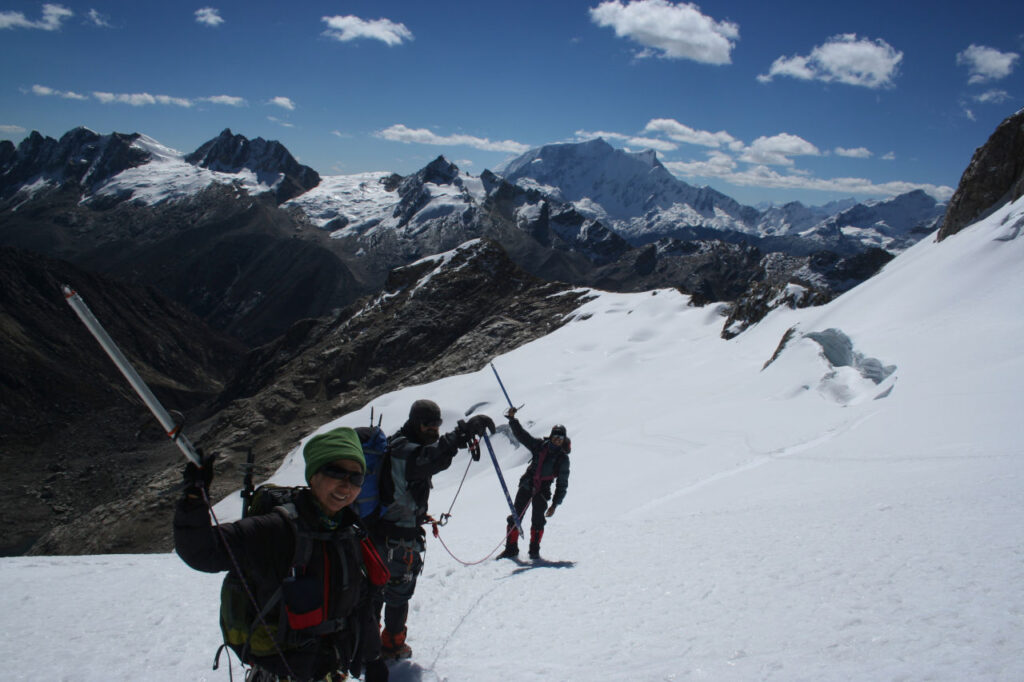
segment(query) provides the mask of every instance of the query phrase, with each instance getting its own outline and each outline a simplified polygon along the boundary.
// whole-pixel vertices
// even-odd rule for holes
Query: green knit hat
[[[337,460],[350,460],[358,463],[365,475],[366,465],[359,437],[354,429],[347,427],[341,427],[312,437],[304,447],[303,454],[306,463],[305,472],[305,478],[308,484],[311,478],[320,468]]]

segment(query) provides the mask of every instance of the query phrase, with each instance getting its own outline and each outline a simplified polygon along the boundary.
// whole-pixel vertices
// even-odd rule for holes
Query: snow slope
[[[392,680],[1001,680],[1024,680],[1024,427],[1019,416],[1024,363],[1018,344],[1024,330],[1024,200],[941,243],[919,242],[870,280],[823,308],[780,310],[730,342],[717,337],[722,322],[715,307],[693,308],[674,290],[629,294],[596,293],[563,329],[494,360],[528,430],[542,435],[556,422],[566,424],[573,442],[572,473],[566,502],[550,521],[541,551],[554,565],[522,566],[506,560],[471,563],[485,558],[501,543],[507,507],[488,459],[472,465],[439,541],[428,538],[428,556],[408,624],[415,662],[395,667]],[[0,559],[0,611],[5,633],[0,648],[9,680],[229,680],[227,669],[209,670],[216,645],[219,577],[192,572],[173,555],[27,558]],[[499,421],[505,401],[489,367],[377,398],[372,404],[390,429],[397,428],[414,398],[431,397],[442,405],[447,428],[473,406]],[[431,511],[446,513],[470,459],[460,453],[451,469],[435,478]],[[492,442],[512,486],[528,459],[501,429]],[[302,476],[296,450],[274,479],[295,484]],[[321,428],[368,421],[369,406]],[[238,516],[237,497],[217,506],[222,517]]]

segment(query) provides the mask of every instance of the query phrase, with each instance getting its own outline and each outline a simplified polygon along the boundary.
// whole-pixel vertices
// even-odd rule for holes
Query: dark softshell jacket
[[[414,441],[415,426],[407,422],[400,431],[389,438],[392,477],[394,485],[394,499],[376,525],[375,533],[384,537],[413,539],[421,536],[420,527],[426,520],[433,475],[449,468],[458,450],[458,439],[454,432],[442,435],[437,442],[430,444],[421,444]]]
[[[346,618],[346,626],[339,632],[317,637],[300,648],[287,651],[287,669],[278,655],[260,658],[253,662],[278,676],[287,676],[289,668],[299,679],[319,679],[331,672],[346,669],[351,661],[366,662],[377,658],[381,650],[375,615],[371,606],[371,587],[367,579],[358,541],[352,531],[359,518],[349,508],[342,510],[334,541],[317,540],[313,541],[308,570],[322,577],[327,570],[330,588],[327,613],[329,618]],[[278,509],[268,513],[221,525],[220,529],[261,607],[269,600],[289,573],[296,553],[296,522]],[[191,568],[206,572],[235,571],[234,565],[221,540],[221,532],[212,527],[209,513],[202,501],[183,499],[177,505],[174,521],[175,550]],[[310,528],[324,530],[320,514],[309,490],[303,489],[294,503],[299,516]]]
[[[570,460],[567,452],[547,439],[538,439],[529,434],[515,418],[509,420],[510,427],[517,440],[529,449],[532,454],[531,462],[519,481],[519,487],[531,490],[534,494],[541,493],[555,505],[561,505],[566,495],[570,470]],[[553,499],[550,492],[552,481],[555,481],[555,490]]]

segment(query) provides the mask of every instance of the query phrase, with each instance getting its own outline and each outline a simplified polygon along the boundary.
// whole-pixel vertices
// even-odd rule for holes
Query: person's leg
[[[386,543],[387,550],[384,556],[392,577],[383,589],[383,608],[384,627],[381,633],[382,653],[383,658],[409,658],[412,653],[411,648],[406,644],[407,630],[406,624],[409,608],[409,602],[414,594],[417,578],[422,569],[422,543],[409,540],[391,540]]]
[[[518,546],[519,532],[512,516],[510,514],[507,518],[506,533],[506,546],[500,557],[512,557],[517,556],[519,551]],[[526,509],[530,502],[531,498],[531,493],[529,489],[523,488],[518,488],[514,504],[518,518],[522,519]]]
[[[547,500],[543,493],[539,493],[533,497],[533,508],[531,520],[531,533],[529,549],[529,554],[531,558],[535,558],[539,557],[539,553],[540,543],[543,536],[546,523]]]

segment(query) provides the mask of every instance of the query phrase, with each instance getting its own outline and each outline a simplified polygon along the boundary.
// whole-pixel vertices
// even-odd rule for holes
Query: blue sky
[[[526,0],[519,2],[396,1],[196,2],[104,1],[39,3],[0,0],[0,138],[18,142],[33,129],[55,138],[81,124],[101,133],[139,131],[187,154],[228,127],[235,133],[281,141],[301,161],[327,176],[379,169],[410,174],[440,154],[476,175],[531,147],[601,136],[619,148],[657,148],[661,161],[680,178],[694,185],[708,184],[744,203],[800,201],[818,205],[837,198],[877,199],[919,187],[947,199],[972,155],[1004,118],[1024,106],[1024,8],[1004,1],[838,3],[742,0],[697,4],[659,0]]]

